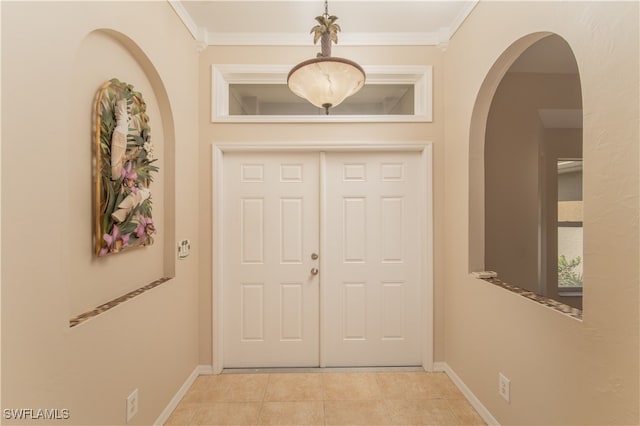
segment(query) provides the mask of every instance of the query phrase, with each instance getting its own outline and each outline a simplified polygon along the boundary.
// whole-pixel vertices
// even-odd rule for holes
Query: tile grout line
[[[321,376],[321,397],[322,405],[323,411],[322,409],[323,417],[323,426],[327,426],[327,415],[326,400],[327,402],[325,391],[325,376]]]
[[[326,408],[325,387],[325,376],[321,376],[321,392],[323,408],[323,426],[327,426],[327,412]]]
[[[375,384],[378,390],[379,394],[377,398],[369,398],[373,395],[368,394],[368,398],[357,398],[356,400],[361,401],[377,400],[383,403],[384,409],[384,421],[387,424],[397,424],[396,411],[391,401],[400,400],[405,400],[399,397],[394,392],[388,393],[383,391],[386,389],[391,389],[383,385],[390,385],[393,391],[395,381],[388,382],[385,372],[371,372],[365,375],[374,377],[374,381],[369,383]],[[256,424],[262,424],[269,421],[268,410],[265,406],[267,402],[266,397],[269,393],[271,388],[279,384],[279,382],[276,378],[280,375],[277,373],[267,373],[264,387],[261,394],[255,399],[261,403],[257,415]],[[430,398],[426,398],[426,400],[443,400],[448,416],[456,419],[459,421],[464,418],[466,412],[456,410],[452,402],[459,399],[444,391]],[[328,414],[327,398],[328,394],[326,393],[327,387],[328,376],[322,376],[319,383],[320,387],[322,406],[322,412],[323,420],[319,424],[329,425],[327,414]],[[227,392],[223,391],[223,394],[228,392],[232,385],[225,380],[226,386],[223,387]],[[197,412],[190,412],[190,419],[193,423]],[[311,401],[314,399],[295,399],[295,401]],[[344,401],[351,400],[347,397],[336,401]],[[289,399],[283,399],[283,401],[288,403]],[[477,413],[471,406],[471,411]],[[279,394],[276,391],[275,397]],[[414,400],[411,397],[407,400]],[[267,415],[264,419],[262,415]],[[281,401],[276,397],[277,401]],[[241,382],[246,382],[242,379]],[[251,379],[250,382],[255,382]],[[359,376],[357,374],[352,376]]]
[[[268,387],[271,380],[271,374],[267,374],[267,381],[263,391],[262,398],[260,402],[260,407],[257,418],[257,425],[261,425],[262,423],[262,416],[264,409],[265,400]]]

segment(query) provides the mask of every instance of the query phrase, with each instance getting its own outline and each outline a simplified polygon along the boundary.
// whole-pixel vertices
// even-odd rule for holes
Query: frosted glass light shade
[[[365,71],[356,63],[345,58],[330,57],[319,57],[305,61],[295,66],[289,73],[287,83],[291,91],[300,97],[304,98],[317,107],[326,109],[337,106],[347,98],[360,90],[365,82]]]

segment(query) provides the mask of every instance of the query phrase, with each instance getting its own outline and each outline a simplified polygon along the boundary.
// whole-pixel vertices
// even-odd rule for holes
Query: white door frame
[[[423,334],[422,367],[429,372],[433,370],[434,311],[433,300],[433,205],[432,142],[422,142],[380,143],[374,142],[354,143],[312,142],[312,143],[216,143],[212,145],[212,271],[212,370],[215,375],[221,373],[224,364],[223,357],[223,307],[222,302],[223,264],[222,260],[223,246],[222,232],[223,228],[223,172],[224,152],[320,152],[320,254],[326,245],[327,238],[324,228],[327,213],[324,201],[325,191],[324,175],[326,164],[324,152],[382,152],[386,151],[401,152],[421,152],[420,170],[424,184],[420,203],[423,212],[421,238],[423,250],[423,269],[421,285],[422,291],[422,322]],[[325,293],[321,282],[320,287],[320,367],[325,367],[324,317]],[[326,267],[321,255],[320,270]]]

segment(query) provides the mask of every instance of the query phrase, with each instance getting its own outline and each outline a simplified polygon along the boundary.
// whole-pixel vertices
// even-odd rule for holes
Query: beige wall
[[[2,2],[2,408],[69,408],[72,424],[121,424],[125,422],[125,399],[133,389],[139,389],[139,411],[132,424],[150,424],[157,418],[198,362],[197,304],[198,281],[197,255],[177,263],[174,253],[175,237],[190,238],[193,252],[198,252],[197,108],[197,52],[192,38],[167,2]],[[95,96],[99,87],[113,76],[134,85],[147,102],[152,138],[160,157],[160,173],[151,187],[159,235],[155,245],[99,260],[92,255],[92,121]],[[172,280],[74,328],[69,328],[69,318],[166,275],[176,275]]]
[[[579,77],[573,74],[550,74],[515,72],[508,72],[501,81],[493,99],[487,122],[485,150],[485,269],[498,272],[499,278],[513,285],[539,293],[539,242],[541,179],[544,172],[541,168],[540,154],[545,144],[545,130],[537,110],[546,108],[557,109],[582,109]]]
[[[445,132],[445,360],[501,424],[639,424],[638,359],[639,287],[638,188],[638,2],[480,2],[452,39],[445,56],[446,127]],[[584,180],[585,266],[584,321],[577,321],[510,292],[469,276],[469,265],[482,265],[482,232],[476,229],[482,218],[482,188],[481,169],[484,129],[488,108],[494,89],[511,62],[539,36],[522,37],[542,31],[555,32],[566,40],[574,52],[580,72],[584,113]],[[503,372],[511,381],[511,404],[501,401],[497,391],[497,372]]]
[[[318,47],[313,45],[310,37],[308,47],[210,47],[203,52],[200,59],[200,91],[203,95],[200,99],[200,160],[201,200],[200,235],[211,235],[211,143],[266,142],[294,143],[309,141],[346,141],[365,144],[372,142],[432,141],[434,149],[434,205],[442,206],[444,198],[442,190],[444,173],[443,166],[444,158],[443,131],[444,127],[443,104],[444,71],[443,62],[444,52],[434,47],[350,47],[336,46],[332,53],[336,56],[346,57],[364,65],[433,65],[434,110],[432,123],[297,123],[280,124],[211,123],[211,100],[208,95],[211,91],[211,64],[276,64],[293,65],[316,55]],[[208,242],[201,250],[200,265],[200,364],[210,364],[212,359],[211,350],[211,246]],[[444,295],[442,261],[443,234],[441,230],[444,218],[442,208],[434,213],[435,277],[435,360],[443,360],[443,318]]]
[[[69,408],[75,424],[124,424],[125,397],[136,387],[140,392],[140,412],[133,423],[151,424],[197,364],[211,364],[211,146],[212,142],[307,141],[430,141],[434,142],[435,360],[447,362],[502,424],[640,424],[638,409],[638,284],[640,252],[638,241],[638,3],[481,2],[453,38],[446,52],[430,47],[335,48],[334,54],[366,64],[429,64],[434,66],[434,123],[404,124],[210,124],[211,63],[293,64],[315,55],[318,47],[210,47],[198,57],[192,39],[166,2],[2,3],[2,408]],[[478,122],[471,117],[478,93],[485,97],[477,105],[488,107],[490,90],[482,89],[483,80],[496,83],[502,74],[491,66],[498,60],[504,69],[528,45],[524,41],[512,50],[512,59],[500,56],[516,39],[538,31],[553,31],[566,39],[576,55],[581,74],[585,121],[585,301],[584,322],[577,321],[467,275],[470,263],[482,260],[483,232],[468,227],[482,217],[476,201],[476,168],[468,163],[479,146],[469,146],[470,131]],[[175,238],[191,238],[192,256],[183,261],[150,261],[154,269],[175,270],[175,279],[76,328],[68,329],[69,316],[96,297],[111,298],[105,267],[89,259],[91,206],[90,187],[91,100],[99,83],[113,76],[136,79],[148,100],[157,98],[159,110],[151,116],[152,135],[170,139],[167,129],[175,129],[175,153],[165,151],[165,168],[175,163],[175,179],[165,181],[165,212],[175,210],[165,223],[175,222]],[[512,380],[512,404],[505,404],[497,395],[496,377],[499,370]],[[145,271],[126,275],[134,288]],[[116,268],[128,263],[123,257],[108,260]],[[97,292],[85,292],[82,282],[99,287]],[[149,60],[132,55],[137,46]],[[114,29],[125,37],[95,30]],[[178,189],[172,201],[171,183]]]

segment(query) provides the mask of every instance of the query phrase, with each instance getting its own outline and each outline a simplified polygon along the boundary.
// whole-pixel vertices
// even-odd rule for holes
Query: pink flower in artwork
[[[151,218],[140,215],[139,214],[138,219],[139,224],[136,229],[136,237],[141,238],[144,236],[150,236],[156,232],[155,227]]]
[[[135,170],[133,170],[133,162],[127,162],[127,166],[122,169],[121,175],[123,179],[123,186],[130,188],[134,193],[136,190],[136,184],[138,176]]]
[[[120,250],[128,245],[130,234],[121,235],[119,229],[117,225],[114,225],[111,234],[104,234],[103,238],[107,245],[100,250],[99,256],[103,256],[110,252],[113,253],[118,253]]]

